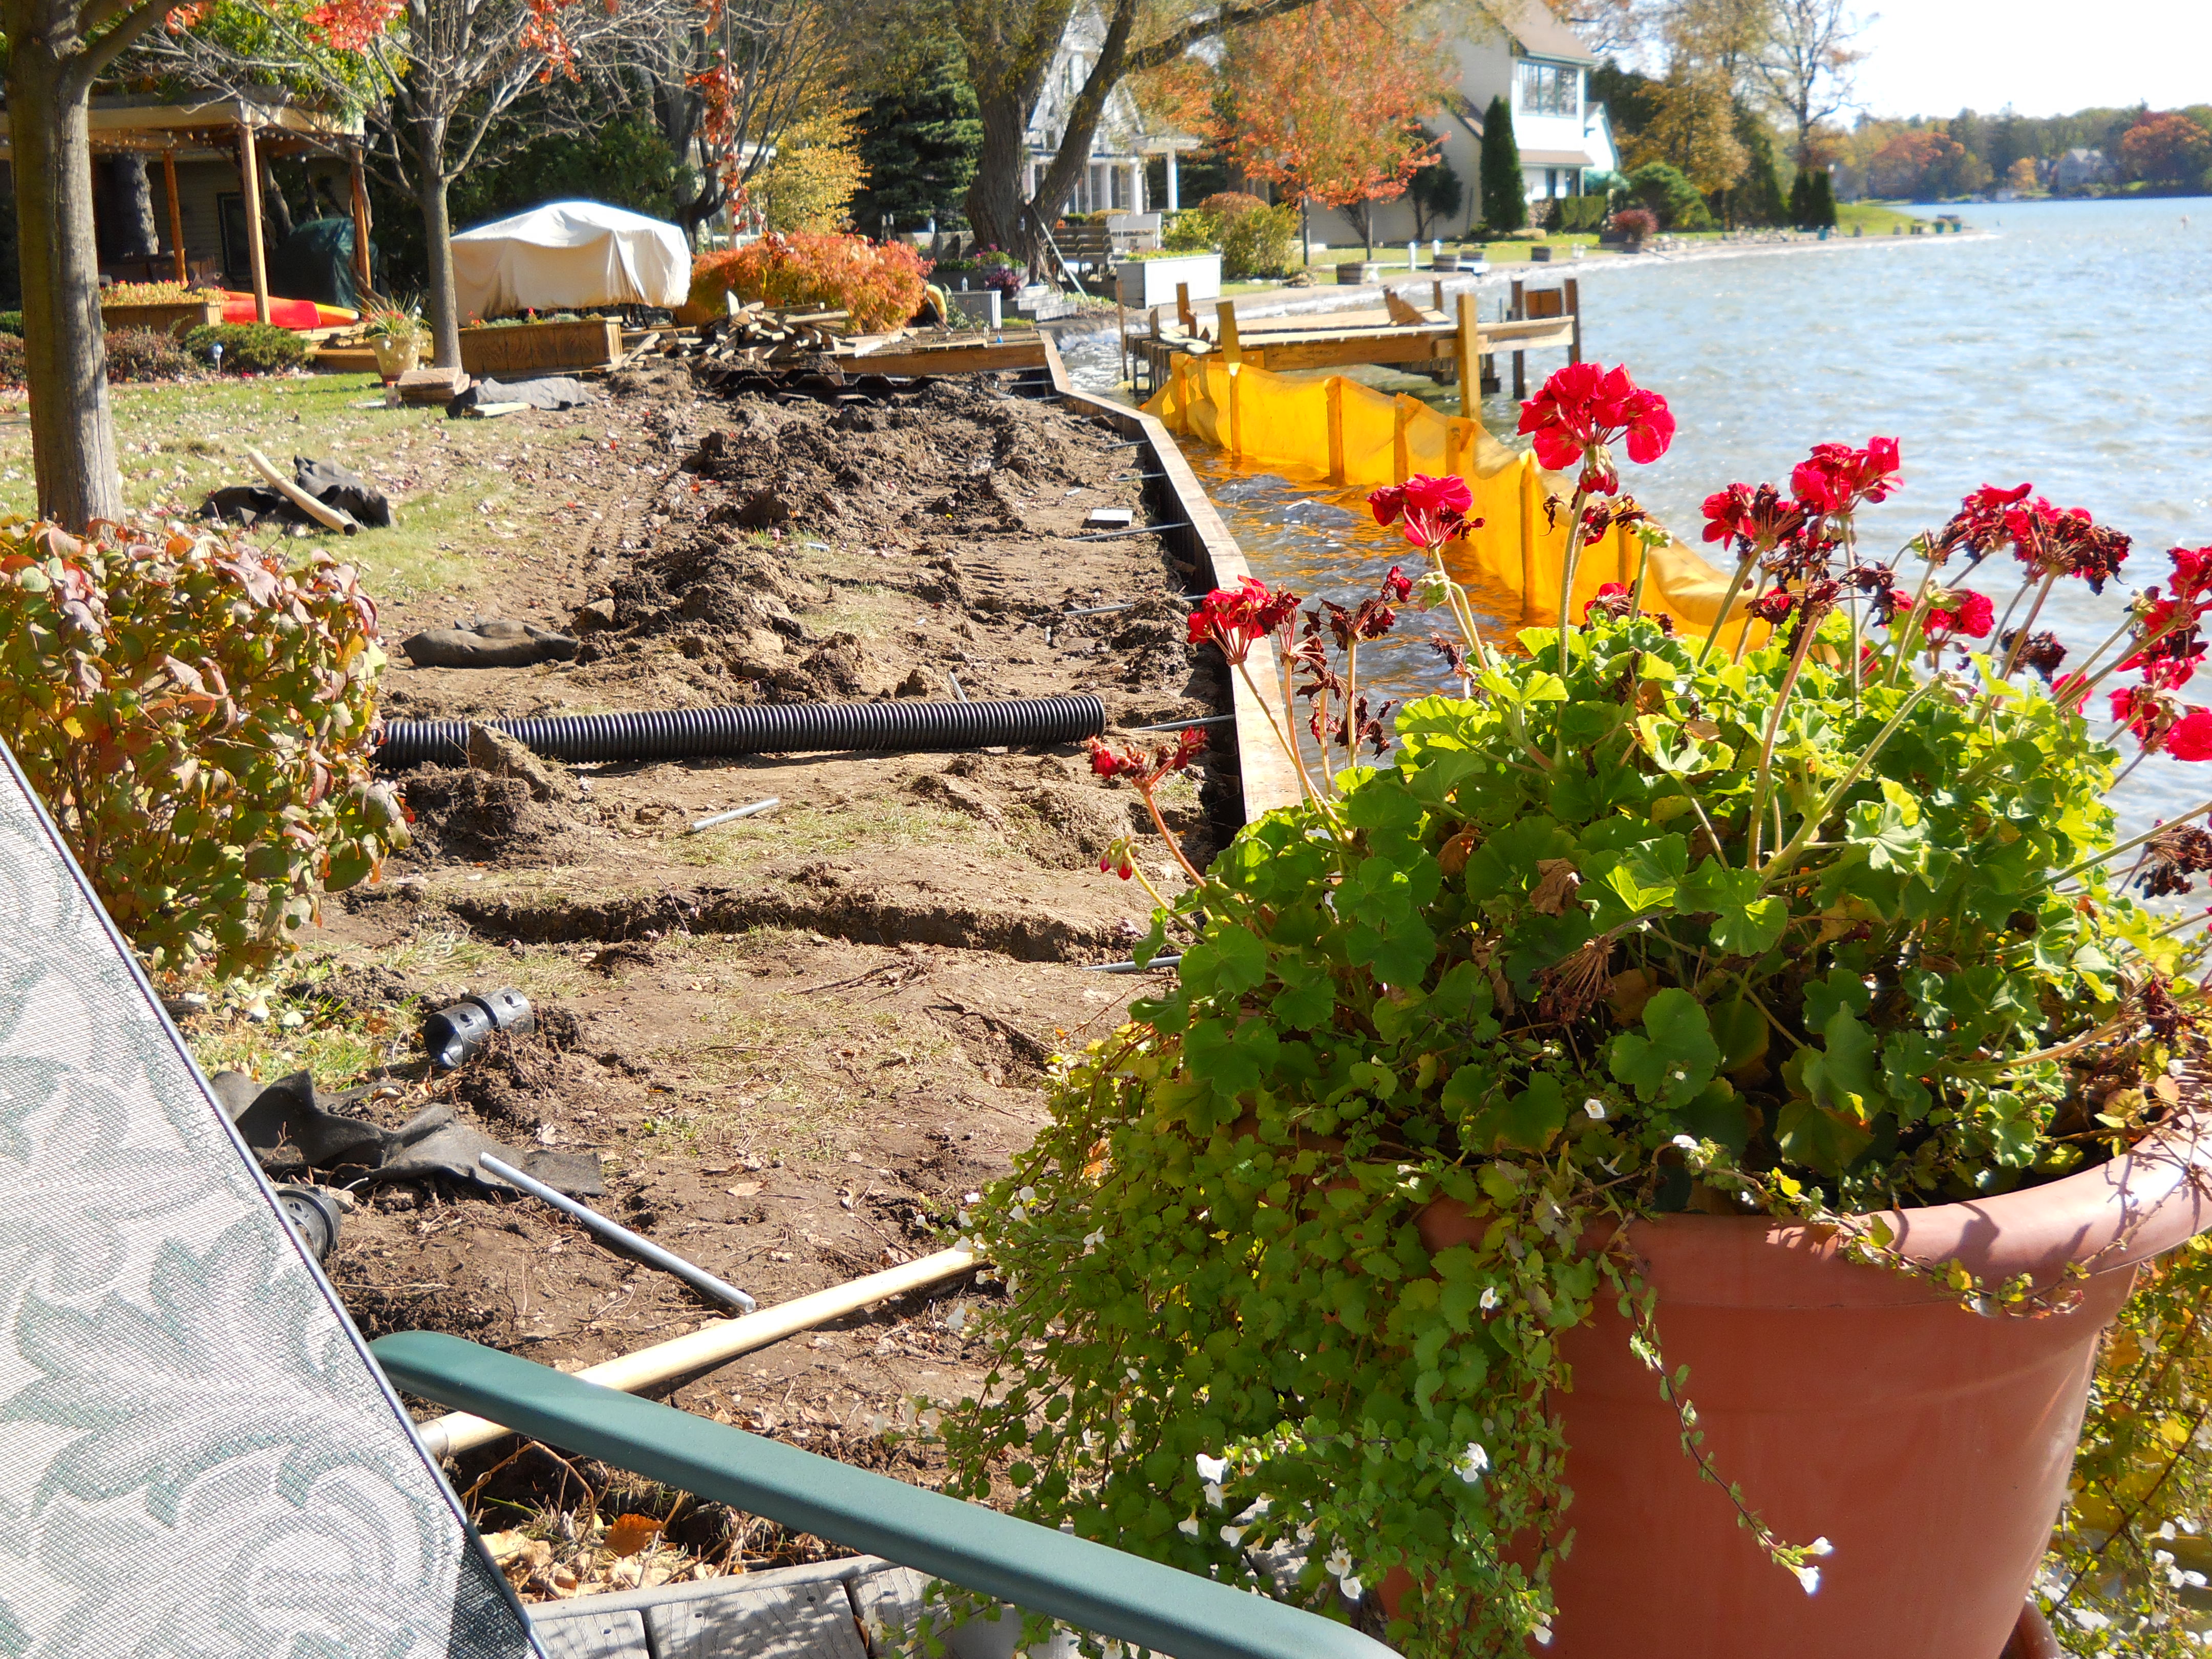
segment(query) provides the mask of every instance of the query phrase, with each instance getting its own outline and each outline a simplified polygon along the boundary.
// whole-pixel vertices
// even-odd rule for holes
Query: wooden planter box
[[[223,320],[221,301],[136,303],[102,304],[101,312],[103,328],[111,331],[141,330],[164,334],[180,334],[196,326],[218,325]]]
[[[1220,257],[1217,252],[1124,261],[1115,270],[1116,295],[1121,304],[1137,310],[1176,304],[1178,283],[1188,283],[1191,302],[1218,300],[1220,295]]]
[[[1344,261],[1335,265],[1336,279],[1338,285],[1369,285],[1379,281],[1381,267],[1380,262],[1361,261]]]
[[[616,361],[622,354],[620,323],[615,319],[594,319],[570,322],[546,322],[463,329],[460,333],[462,367],[470,375],[507,378],[605,366]]]

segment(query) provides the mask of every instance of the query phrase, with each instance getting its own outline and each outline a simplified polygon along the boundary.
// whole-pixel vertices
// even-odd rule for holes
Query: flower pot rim
[[[2117,1158],[2045,1183],[1979,1199],[1879,1212],[1893,1234],[1891,1250],[1925,1267],[1957,1262],[1991,1288],[2025,1274],[2040,1290],[2060,1288],[2072,1264],[2097,1277],[2128,1273],[2212,1225],[2212,1114],[2192,1112],[2154,1132]],[[1680,1212],[1631,1222],[1629,1243],[1651,1268],[1663,1300],[1697,1305],[1802,1305],[1868,1307],[1959,1300],[1955,1293],[1902,1271],[1876,1266],[1839,1275],[1832,1267],[1848,1267],[1836,1229],[1767,1216],[1735,1217]]]

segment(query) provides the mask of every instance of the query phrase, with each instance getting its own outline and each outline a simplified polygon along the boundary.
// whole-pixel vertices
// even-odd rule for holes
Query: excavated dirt
[[[499,1139],[600,1154],[609,1213],[773,1304],[943,1248],[962,1203],[1034,1135],[1048,1056],[1110,1029],[1147,981],[1081,969],[1124,956],[1150,914],[1141,887],[1101,874],[1098,862],[1124,837],[1164,891],[1177,877],[1132,793],[1099,783],[1071,745],[958,755],[805,756],[549,769],[550,787],[463,767],[416,769],[405,781],[417,842],[374,885],[328,904],[315,963],[277,1007],[360,1040],[319,1081],[340,1087],[382,1066],[387,1085],[361,1109],[392,1127],[436,1100]],[[481,611],[574,629],[584,642],[575,662],[514,670],[392,670],[385,704],[392,719],[489,717],[846,698],[1003,697],[1094,691],[1116,727],[1220,713],[1229,706],[1222,667],[1190,653],[1174,597],[1198,585],[1153,537],[1073,542],[1091,508],[1122,506],[1149,520],[1133,451],[1108,428],[989,384],[941,382],[907,402],[839,407],[701,399],[678,372],[618,375],[597,477],[546,502],[548,529],[583,500],[599,517],[588,543],[506,558]],[[331,1276],[364,1330],[444,1329],[572,1370],[686,1332],[722,1311],[538,1205],[459,1185],[411,1183],[357,1193]],[[981,1379],[959,1310],[993,1289],[969,1281],[915,1295],[737,1361],[675,1395],[682,1406],[909,1479],[933,1480],[933,1448],[896,1427]],[[458,1479],[527,1596],[555,1595],[806,1557],[826,1546],[507,1441],[460,1459]],[[423,1074],[419,1015],[464,993],[512,984],[532,999],[539,1025],[442,1078]],[[1242,816],[1227,744],[1168,793],[1169,822],[1201,866]],[[656,1550],[620,1559],[598,1548],[598,1525],[628,1510],[670,1519]],[[690,821],[773,794],[774,811],[693,835]],[[386,613],[390,636],[453,620],[418,602]],[[1133,609],[1072,620],[1066,610],[1124,600]]]

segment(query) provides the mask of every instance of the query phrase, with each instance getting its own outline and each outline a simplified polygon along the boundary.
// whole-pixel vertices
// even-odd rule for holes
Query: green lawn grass
[[[386,409],[375,375],[312,374],[153,386],[121,385],[111,390],[124,489],[129,507],[166,519],[192,520],[208,491],[220,485],[259,482],[245,454],[250,446],[285,468],[295,454],[329,459],[350,467],[394,498],[398,515],[395,526],[362,538],[319,537],[367,574],[380,600],[404,600],[427,592],[464,596],[483,580],[482,552],[532,535],[546,510],[564,505],[543,492],[527,500],[502,469],[527,446],[533,459],[590,441],[597,428],[547,431],[497,421],[449,421],[441,407]],[[20,401],[0,415],[0,512],[32,516],[36,507],[29,428]],[[588,464],[573,469],[589,477]]]

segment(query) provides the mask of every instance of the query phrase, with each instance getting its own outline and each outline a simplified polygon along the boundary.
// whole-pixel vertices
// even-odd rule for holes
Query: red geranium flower
[[[1821,514],[1848,513],[1863,501],[1881,502],[1893,490],[1899,481],[1899,450],[1897,440],[1875,437],[1863,449],[1832,442],[1815,445],[1808,459],[1792,470],[1792,494],[1810,511]]]
[[[1984,595],[1967,590],[1957,590],[1947,594],[1940,604],[1931,605],[1925,618],[1925,627],[1929,633],[1952,633],[1975,639],[1986,637],[1995,625],[1993,602]]]
[[[1255,642],[1275,632],[1295,615],[1300,599],[1286,590],[1277,592],[1253,577],[1240,578],[1237,588],[1217,588],[1210,592],[1188,618],[1188,641],[1194,646],[1209,641],[1219,646],[1232,665],[1243,665]]]
[[[1432,550],[1461,535],[1468,525],[1467,515],[1473,501],[1471,489],[1462,477],[1415,475],[1401,484],[1379,487],[1370,493],[1368,501],[1378,525],[1386,526],[1403,520],[1403,532],[1407,541]]]
[[[1404,574],[1401,567],[1394,564],[1382,580],[1380,590],[1381,595],[1386,601],[1395,604],[1404,604],[1411,596],[1413,586],[1412,580]]]
[[[1632,599],[1631,590],[1624,584],[1615,581],[1602,584],[1584,607],[1582,619],[1587,624],[1596,613],[1624,619],[1629,615]]]
[[[1580,486],[1594,494],[1612,495],[1619,485],[1607,447],[1625,435],[1631,460],[1647,465],[1661,458],[1671,443],[1676,424],[1662,395],[1636,386],[1624,365],[1607,371],[1595,363],[1571,364],[1552,374],[1536,397],[1523,403],[1517,431],[1530,436],[1540,464],[1556,471],[1581,465]]]
[[[2161,750],[2174,759],[2188,762],[2200,762],[2212,758],[2212,708],[2192,707],[2166,732]]]

